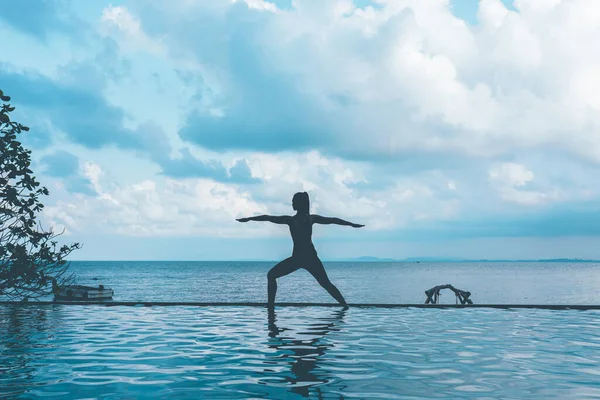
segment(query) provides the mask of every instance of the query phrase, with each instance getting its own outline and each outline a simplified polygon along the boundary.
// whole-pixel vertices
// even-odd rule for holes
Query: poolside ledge
[[[142,301],[38,301],[20,302],[0,301],[0,305],[18,305],[22,306],[45,305],[73,305],[132,306],[158,307],[171,306],[221,307],[227,306],[238,307],[266,307],[266,303],[246,302],[166,302],[152,301],[148,302]],[[539,309],[562,310],[600,310],[600,304],[588,305],[521,304],[421,304],[396,304],[374,303],[350,303],[349,308],[423,308],[427,309],[458,308],[484,308],[507,309]],[[337,303],[275,303],[276,307],[342,307]]]

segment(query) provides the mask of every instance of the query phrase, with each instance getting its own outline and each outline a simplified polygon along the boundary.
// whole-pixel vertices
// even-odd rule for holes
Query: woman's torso
[[[312,242],[312,222],[309,214],[298,214],[292,217],[292,221],[289,227],[293,242],[293,252],[292,256],[299,257],[316,256],[316,251]]]

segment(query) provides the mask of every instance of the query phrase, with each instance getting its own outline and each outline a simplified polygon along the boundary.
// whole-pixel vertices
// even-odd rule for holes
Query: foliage
[[[64,233],[56,234],[51,230],[45,231],[35,217],[43,208],[40,197],[49,195],[48,190],[40,185],[29,168],[31,163],[30,150],[26,150],[17,139],[17,135],[30,130],[29,128],[11,120],[9,114],[16,109],[9,104],[10,98],[0,90],[0,98],[3,103],[0,112],[0,297],[25,300],[30,297],[35,298],[52,293],[52,282],[59,285],[71,283],[74,277],[67,274],[69,265],[65,258],[73,251],[81,247],[78,243],[57,247],[57,243],[54,239]]]

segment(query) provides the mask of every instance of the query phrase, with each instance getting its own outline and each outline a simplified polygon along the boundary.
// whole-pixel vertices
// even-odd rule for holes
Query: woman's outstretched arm
[[[350,226],[356,228],[364,227],[366,225],[357,224],[349,222],[339,218],[331,217],[325,217],[318,215],[311,215],[311,218],[314,223],[323,224],[334,224],[346,226]]]
[[[259,215],[261,216],[257,216],[244,218],[235,219],[240,222],[257,221],[262,221],[271,222],[277,224],[288,224],[292,221],[290,216],[277,216],[263,215]]]

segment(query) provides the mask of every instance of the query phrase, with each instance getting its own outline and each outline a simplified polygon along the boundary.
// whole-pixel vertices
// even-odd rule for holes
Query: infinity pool
[[[42,305],[0,306],[0,398],[69,398],[260,399],[342,399],[349,398],[372,399],[463,398],[496,399],[600,398],[600,313],[595,311],[504,310],[484,309],[352,309],[282,307],[272,315],[260,307],[125,307]]]

